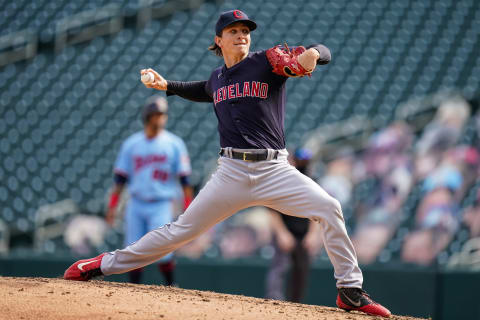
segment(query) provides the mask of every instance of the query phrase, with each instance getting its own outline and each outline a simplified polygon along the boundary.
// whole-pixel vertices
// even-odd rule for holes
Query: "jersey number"
[[[162,171],[157,169],[153,171],[153,179],[155,180],[166,181],[168,178],[168,172]]]

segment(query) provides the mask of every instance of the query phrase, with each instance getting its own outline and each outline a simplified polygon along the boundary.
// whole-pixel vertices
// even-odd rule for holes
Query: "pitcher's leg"
[[[340,204],[337,200],[333,198],[314,181],[286,163],[278,165],[278,169],[273,169],[269,177],[259,182],[255,189],[254,195],[258,199],[262,199],[263,204],[281,212],[289,215],[307,218],[320,222],[326,250],[334,267],[334,274],[337,281],[337,287],[362,287],[363,277],[357,261],[356,254],[353,245],[348,236]]]
[[[108,253],[103,257],[101,264],[101,272],[106,275],[122,273],[150,264],[190,241],[216,224],[248,205],[250,194],[246,188],[246,184],[232,182],[218,171],[200,192],[186,211],[176,221],[154,230],[148,233],[138,241],[121,250]]]

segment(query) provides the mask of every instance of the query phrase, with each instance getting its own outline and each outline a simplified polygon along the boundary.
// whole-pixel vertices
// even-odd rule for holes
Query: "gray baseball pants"
[[[217,170],[195,198],[188,208],[176,221],[149,232],[139,240],[123,249],[111,252],[102,257],[101,270],[106,275],[124,273],[148,265],[192,240],[215,225],[242,209],[254,206],[265,206],[289,215],[307,218],[320,223],[325,248],[334,268],[334,275],[337,281],[337,287],[362,287],[363,277],[357,262],[356,253],[347,233],[340,204],[310,178],[302,174],[287,161],[288,151],[280,150],[277,159],[271,160],[274,151],[269,149],[269,157],[266,161],[250,162],[223,157],[219,157]]]

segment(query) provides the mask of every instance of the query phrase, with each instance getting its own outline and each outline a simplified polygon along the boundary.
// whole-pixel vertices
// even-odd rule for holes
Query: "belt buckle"
[[[249,154],[251,154],[251,152],[243,152],[243,161],[250,162],[252,162],[252,160],[250,160],[246,159],[246,155]]]

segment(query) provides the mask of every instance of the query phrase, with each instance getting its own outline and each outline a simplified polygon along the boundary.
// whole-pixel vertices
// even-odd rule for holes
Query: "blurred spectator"
[[[463,178],[463,182],[461,188],[455,193],[455,198],[458,204],[462,200],[467,191],[468,191],[479,175],[480,161],[480,155],[478,151],[473,147],[469,146],[459,146],[448,150],[445,156],[445,161],[459,168],[460,171]]]
[[[409,165],[408,161],[410,161],[410,150],[413,138],[411,129],[405,122],[395,122],[386,128],[372,135],[365,152],[365,172],[366,176],[381,177],[385,176],[395,168],[399,166],[405,166]]]
[[[446,160],[444,164],[435,169],[424,181],[423,186],[423,191],[428,193],[438,188],[445,188],[454,193],[459,190],[463,182],[463,178],[461,174],[460,169],[455,166],[447,160]]]
[[[463,218],[464,225],[468,228],[469,236],[470,239],[463,245],[460,251],[455,253],[449,260],[448,265],[451,268],[465,267],[471,269],[480,270],[480,189],[478,189],[476,202],[471,206],[466,209]]]
[[[440,105],[434,118],[425,128],[421,137],[416,146],[416,176],[420,181],[427,176],[438,164],[442,159],[443,152],[452,147],[457,143],[462,132],[463,127],[470,115],[470,106],[466,100],[458,96],[453,98],[446,100]]]
[[[217,227],[217,237],[216,242],[220,250],[220,255],[226,259],[232,259],[248,257],[254,255],[259,254],[261,249],[271,243],[271,230],[269,222],[269,209],[262,207],[253,207],[233,216]]]
[[[454,166],[447,160],[439,167],[432,172],[425,180],[423,184],[423,190],[425,194],[417,209],[415,220],[415,230],[406,236],[402,253],[402,257],[404,261],[425,265],[431,264],[439,253],[448,245],[459,225],[457,203],[455,200],[455,195],[461,187],[463,182],[463,178],[458,167]]]
[[[257,243],[257,235],[253,227],[246,225],[237,226],[228,228],[227,229],[225,234],[222,238],[219,245],[221,252],[223,258],[228,259],[233,259],[246,257],[250,256],[254,254],[258,248]]]
[[[363,208],[368,211],[358,217],[356,228],[352,237],[352,241],[356,249],[358,259],[360,263],[367,264],[374,262],[376,258],[391,238],[399,225],[402,214],[401,207],[407,197],[412,185],[412,174],[404,167],[399,167],[381,181],[381,185],[376,192],[372,194],[372,206]]]
[[[288,286],[288,301],[301,302],[305,293],[311,258],[314,255],[318,252],[321,246],[321,242],[318,223],[302,218],[285,215],[275,211],[271,211],[271,224],[274,235],[274,240],[275,254],[266,277],[266,297],[272,299],[285,300],[284,286],[287,272],[291,264],[291,271],[290,280]],[[298,149],[290,160],[291,164],[295,166],[299,171],[305,174],[309,165],[312,155],[310,151],[306,149]]]
[[[480,189],[479,187],[477,194],[477,198],[475,203],[471,206],[466,209],[464,215],[463,220],[466,226],[468,227],[469,231],[470,238],[480,238]]]
[[[440,105],[434,118],[425,128],[421,137],[416,145],[415,176],[419,181],[423,180],[423,196],[417,209],[415,220],[415,230],[406,236],[402,252],[403,260],[424,265],[431,264],[439,253],[447,246],[458,229],[459,223],[458,210],[457,206],[478,175],[479,155],[475,148],[466,146],[455,146],[458,142],[464,126],[470,115],[470,106],[467,101],[460,96],[456,96],[445,101]]]
[[[324,190],[339,201],[343,206],[350,202],[353,185],[352,184],[352,172],[354,161],[354,151],[348,148],[343,148],[335,155],[334,159],[327,164],[326,174],[317,181],[324,189]]]
[[[413,179],[411,171],[411,160],[408,152],[411,146],[412,139],[410,127],[402,122],[398,122],[382,130],[373,136],[367,149],[365,159],[366,177],[373,177],[375,182],[372,189],[368,190],[368,199],[359,205],[356,209],[357,224],[352,239],[360,263],[367,264],[374,262],[376,258],[392,236],[397,228],[402,214],[400,210],[410,191],[413,183]]]
[[[64,238],[65,242],[72,250],[75,254],[84,256],[93,254],[91,252],[97,252],[97,248],[104,243],[104,237],[108,228],[103,218],[95,216],[80,214],[73,217],[69,222],[64,233]]]
[[[480,168],[480,153],[475,146],[456,145],[470,113],[468,104],[459,97],[441,104],[434,119],[422,132],[422,136],[413,150],[414,135],[409,125],[404,122],[395,122],[371,136],[365,149],[361,154],[348,147],[340,149],[325,166],[325,174],[317,180],[319,184],[346,207],[353,205],[355,213],[352,241],[356,249],[359,262],[363,264],[373,263],[391,239],[400,224],[410,212],[404,212],[402,208],[414,185],[421,181],[422,195],[413,217],[414,229],[405,237],[401,254],[404,261],[426,265],[431,264],[440,252],[444,250],[458,230],[459,218],[457,206],[479,176]],[[258,254],[267,245],[273,231],[275,239],[275,259],[281,259],[276,255],[296,240],[285,226],[284,215],[272,214],[272,230],[264,228],[271,223],[265,222],[265,214],[255,214],[261,208],[255,208],[225,222],[221,231],[213,231],[198,243],[187,246],[182,254],[192,257],[201,257],[215,243],[218,247],[220,255],[225,258],[238,258]],[[293,253],[287,254],[283,251],[284,262],[273,261],[272,266],[280,266],[274,275],[278,285],[266,296],[284,299],[283,282],[290,265],[295,263]],[[468,209],[464,216],[464,223],[471,229],[472,237],[480,237],[480,215],[478,205]],[[309,174],[310,161],[296,159],[299,170]],[[359,203],[351,203],[357,200],[356,188],[360,182],[367,186]],[[288,299],[293,300],[294,292],[290,290]],[[301,278],[292,278],[292,282],[302,282]],[[307,270],[297,274],[307,275]],[[290,289],[296,286],[290,283]],[[293,155],[291,161],[295,164]],[[305,150],[303,156],[309,152]]]

